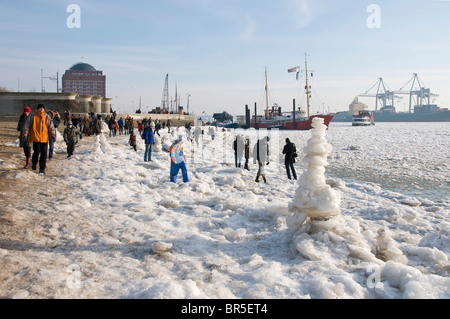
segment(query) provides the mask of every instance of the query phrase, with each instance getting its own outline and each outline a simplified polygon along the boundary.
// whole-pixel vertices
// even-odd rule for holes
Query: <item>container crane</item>
[[[375,111],[378,111],[378,107],[379,101],[382,105],[381,109],[387,110],[388,108],[392,108],[392,112],[393,110],[395,113],[394,101],[395,97],[395,93],[388,88],[387,89],[387,85],[384,84],[383,78],[380,77],[376,83],[368,90],[364,93],[357,96],[362,97],[376,97]],[[375,87],[377,87],[377,92],[374,94],[370,94],[369,92]],[[387,103],[390,102],[390,104]]]
[[[416,106],[432,105],[431,104],[431,98],[435,98],[439,96],[439,95],[431,93],[431,91],[429,88],[425,88],[423,84],[419,79],[418,74],[414,73],[412,78],[399,90],[394,93],[397,94],[410,94],[409,107],[409,113],[412,113],[412,103],[414,96],[416,99]],[[412,81],[410,92],[402,90],[411,83]],[[428,102],[425,104],[424,101]]]

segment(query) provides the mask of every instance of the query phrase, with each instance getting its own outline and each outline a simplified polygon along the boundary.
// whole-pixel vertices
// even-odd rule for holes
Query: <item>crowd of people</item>
[[[31,165],[32,170],[36,170],[39,164],[39,174],[45,174],[47,159],[52,160],[58,127],[63,120],[64,126],[63,137],[67,147],[67,157],[70,158],[74,153],[76,144],[78,144],[78,137],[82,138],[102,134],[102,125],[106,123],[111,139],[117,135],[130,135],[129,144],[137,153],[137,135],[145,141],[144,162],[152,161],[152,154],[155,142],[155,137],[160,135],[159,131],[167,127],[169,133],[179,133],[179,127],[171,131],[172,124],[170,120],[163,122],[149,118],[145,118],[141,121],[137,122],[138,132],[135,132],[135,122],[132,116],[117,119],[116,113],[107,115],[103,123],[102,115],[93,113],[86,114],[83,119],[80,115],[72,115],[67,111],[61,116],[58,112],[50,110],[46,111],[44,104],[39,104],[34,112],[27,105],[19,119],[17,129],[19,133],[19,146],[23,149],[26,160],[24,168],[28,169]],[[270,140],[268,136],[258,140],[250,151],[250,138],[237,135],[232,145],[234,153],[236,167],[241,169],[244,158],[244,169],[249,171],[249,159],[253,157],[253,164],[259,164],[255,182],[259,182],[261,177],[266,184],[265,166],[269,164],[269,144]],[[176,183],[180,169],[185,183],[189,182],[188,172],[186,163],[187,159],[184,149],[182,135],[178,134],[175,140],[168,150],[171,162],[170,175],[170,181]],[[298,179],[294,165],[297,155],[296,145],[287,138],[283,151],[285,158],[285,166],[288,179]],[[204,130],[200,127],[195,128],[191,134],[190,122],[185,127],[188,139],[193,143],[199,144],[199,136],[204,134]],[[218,128],[209,127],[208,132],[213,141]]]

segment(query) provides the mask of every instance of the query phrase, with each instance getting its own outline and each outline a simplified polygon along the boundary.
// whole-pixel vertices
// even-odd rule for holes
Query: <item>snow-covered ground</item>
[[[378,123],[373,127],[353,127],[349,124],[332,123],[325,136],[333,149],[328,157],[327,182],[341,197],[339,217],[308,224],[309,230],[295,237],[289,225],[291,213],[288,208],[297,190],[297,181],[287,180],[281,152],[286,137],[296,144],[300,155],[296,168],[299,177],[306,168],[301,152],[312,132],[274,131],[218,131],[213,142],[206,127],[198,145],[190,142],[182,129],[188,161],[190,183],[183,184],[180,176],[177,184],[169,183],[170,162],[165,151],[153,153],[153,162],[143,162],[143,141],[138,138],[138,153],[130,148],[127,137],[102,135],[83,142],[56,176],[38,176],[32,171],[14,172],[10,177],[26,180],[30,178],[57,179],[64,191],[41,188],[42,202],[29,204],[29,209],[16,212],[21,219],[40,220],[42,216],[52,215],[52,221],[27,230],[21,248],[0,248],[0,258],[18,266],[14,276],[22,276],[21,286],[5,290],[6,283],[0,283],[0,296],[18,298],[337,298],[450,298],[450,200],[449,196],[450,170],[450,123]],[[253,146],[258,137],[270,136],[271,160],[266,169],[268,183],[255,183],[257,165],[250,160],[250,172],[235,167],[232,145],[236,133],[250,137]],[[178,136],[162,131],[162,149]],[[66,153],[60,139],[55,151]]]

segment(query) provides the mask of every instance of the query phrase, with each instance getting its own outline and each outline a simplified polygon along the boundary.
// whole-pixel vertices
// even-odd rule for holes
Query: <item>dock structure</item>
[[[412,77],[403,87],[398,90],[391,90],[387,85],[381,76],[376,83],[368,90],[364,93],[358,95],[358,97],[370,97],[375,98],[375,111],[389,112],[396,113],[395,105],[395,101],[403,98],[404,97],[399,95],[409,95],[409,113],[422,112],[431,111],[429,112],[440,111],[436,104],[432,104],[432,99],[436,99],[439,95],[432,93],[430,89],[425,87],[422,81],[420,81],[418,74],[414,73]],[[375,87],[377,88],[375,93],[370,93]],[[404,89],[409,86],[409,90],[404,90]]]

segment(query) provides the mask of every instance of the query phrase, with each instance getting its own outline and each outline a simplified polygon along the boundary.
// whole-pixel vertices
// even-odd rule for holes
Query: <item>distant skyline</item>
[[[143,113],[161,105],[165,76],[169,73],[169,96],[175,100],[175,85],[185,111],[188,93],[190,97],[190,111],[198,115],[226,111],[235,114],[243,114],[246,103],[253,109],[255,101],[261,110],[265,107],[264,88],[264,73],[267,66],[270,101],[290,110],[294,98],[299,106],[305,107],[304,76],[296,82],[295,73],[287,73],[288,69],[299,66],[304,69],[304,54],[308,54],[308,65],[315,75],[311,78],[313,113],[345,111],[356,96],[367,91],[382,77],[390,90],[400,90],[416,72],[426,87],[439,96],[435,101],[440,107],[450,107],[450,18],[450,1],[427,0],[343,1],[321,0],[282,0],[276,1],[258,0],[221,0],[97,1],[24,0],[0,3],[0,86],[12,91],[41,91],[41,68],[44,73],[44,87],[47,92],[56,92],[56,82],[49,79],[59,73],[61,87],[61,75],[75,63],[86,62],[105,73],[107,97],[113,98],[112,106],[117,112],[131,113],[138,109],[141,98]],[[396,101],[397,111],[408,111],[409,96],[403,95],[403,99]],[[359,98],[373,110],[376,98]]]

